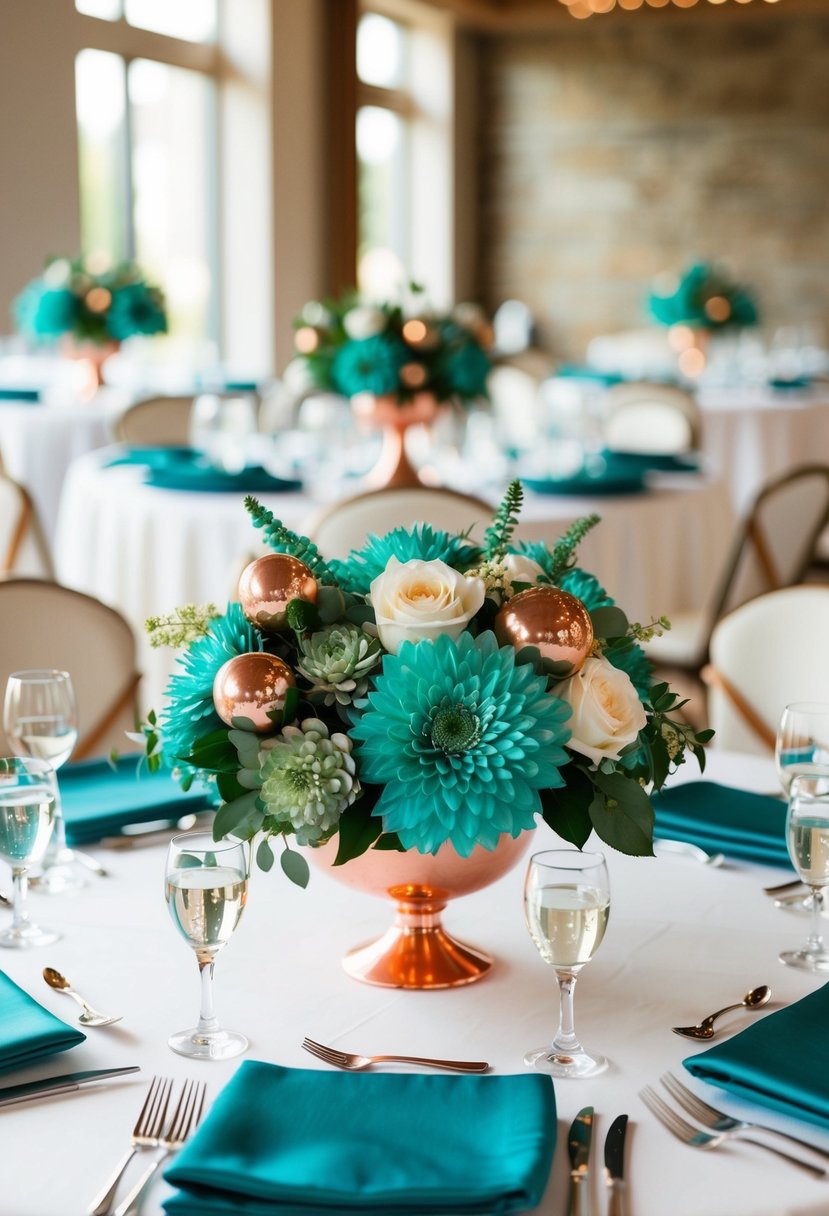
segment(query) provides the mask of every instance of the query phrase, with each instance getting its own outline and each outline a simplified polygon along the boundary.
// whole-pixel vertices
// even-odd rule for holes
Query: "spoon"
[[[654,852],[657,856],[662,855],[668,855],[683,856],[708,866],[715,867],[722,865],[725,859],[722,852],[710,853],[695,845],[688,842],[663,838],[654,840],[653,845]]]
[[[6,895],[2,892],[0,892],[0,906],[8,908],[13,908],[12,900]]]
[[[805,888],[805,884],[799,879],[772,886],[762,888],[765,894],[773,897],[801,888]]]
[[[772,995],[771,988],[765,984],[747,992],[740,1002],[723,1008],[705,1018],[697,1025],[685,1027],[672,1027],[673,1032],[679,1035],[695,1039],[706,1040],[711,1038],[715,1035],[714,1024],[715,1020],[725,1013],[742,1008],[753,1010],[761,1007],[768,1003]]]
[[[94,1010],[71,986],[69,981],[58,971],[50,967],[46,967],[43,971],[43,977],[46,983],[53,989],[64,993],[72,998],[84,1009],[78,1020],[81,1024],[91,1027],[101,1027],[111,1025],[122,1020],[122,1016],[111,1017]]]

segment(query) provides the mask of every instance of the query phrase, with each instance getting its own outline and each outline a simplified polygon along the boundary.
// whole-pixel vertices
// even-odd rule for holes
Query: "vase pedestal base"
[[[442,926],[440,914],[446,905],[446,900],[437,898],[433,889],[411,885],[389,889],[389,895],[398,902],[395,922],[381,938],[350,950],[341,964],[352,978],[377,986],[419,990],[448,988],[469,984],[484,977],[492,967],[493,959],[484,952],[461,942],[449,935]]]

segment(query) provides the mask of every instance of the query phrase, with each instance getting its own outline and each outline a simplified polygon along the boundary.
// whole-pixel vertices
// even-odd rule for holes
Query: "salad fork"
[[[398,1055],[384,1055],[366,1056],[343,1052],[318,1043],[306,1037],[302,1044],[303,1048],[313,1055],[327,1063],[348,1071],[359,1071],[378,1063],[409,1063],[453,1071],[481,1074],[488,1071],[490,1065],[486,1062],[477,1062],[459,1061]]]
[[[172,1080],[155,1076],[153,1080],[131,1135],[131,1147],[124,1156],[107,1182],[103,1191],[94,1201],[88,1212],[88,1216],[106,1216],[116,1193],[120,1180],[133,1157],[140,1152],[156,1147],[166,1118],[172,1084]]]
[[[733,1137],[738,1136],[741,1129],[708,1132],[694,1127],[668,1106],[651,1087],[646,1086],[639,1094],[645,1104],[669,1132],[682,1142],[692,1147],[704,1149],[716,1149]],[[806,1162],[772,1146],[748,1136],[739,1136],[740,1140],[764,1149],[817,1177],[826,1177],[826,1170],[819,1166]]]
[[[795,1136],[764,1125],[734,1118],[702,1101],[697,1095],[669,1073],[665,1073],[661,1078],[662,1083],[669,1092],[685,1111],[704,1126],[715,1131],[734,1131],[742,1129],[757,1129],[786,1140],[825,1158],[829,1158],[829,1152]]]

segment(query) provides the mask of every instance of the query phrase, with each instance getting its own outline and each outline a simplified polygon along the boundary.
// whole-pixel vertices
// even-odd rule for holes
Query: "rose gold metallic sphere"
[[[246,618],[264,630],[276,632],[285,629],[287,625],[287,605],[293,598],[315,603],[317,598],[318,586],[312,573],[306,565],[297,558],[284,554],[273,553],[257,558],[246,567],[240,578],[238,592],[241,605]]]
[[[593,626],[584,604],[574,596],[560,589],[543,585],[527,589],[514,596],[503,605],[496,616],[494,628],[499,643],[512,645],[517,651],[530,646],[538,648],[543,658],[550,661],[571,663],[573,672],[579,670],[591,652],[594,638]]]
[[[264,734],[276,729],[282,724],[282,715],[288,690],[295,685],[294,676],[286,664],[279,658],[266,653],[247,653],[228,660],[215,675],[213,686],[213,698],[216,712],[227,725],[233,725],[233,719],[244,718],[249,720],[256,732]]]

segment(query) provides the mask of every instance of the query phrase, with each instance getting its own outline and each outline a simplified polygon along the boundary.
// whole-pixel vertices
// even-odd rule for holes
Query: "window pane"
[[[120,19],[123,9],[123,0],[75,0],[76,10],[81,13],[102,19],[113,21]]]
[[[361,290],[371,296],[385,295],[398,289],[404,280],[408,254],[407,230],[408,220],[407,160],[408,156],[407,124],[398,114],[378,107],[366,106],[357,111],[357,148],[359,168],[359,225],[358,282]]]
[[[84,48],[76,57],[76,108],[78,129],[82,251],[86,254],[105,253],[115,260],[125,257],[128,250],[128,185],[125,110],[125,64],[119,55]]]
[[[212,41],[216,31],[216,0],[125,0],[126,18],[130,25],[194,42]]]
[[[129,66],[128,83],[131,111],[135,254],[144,271],[163,285],[167,298],[171,331],[183,338],[215,337],[216,323],[211,311],[214,282],[215,199],[213,145],[215,99],[213,82],[199,73],[148,60],[136,60]]]
[[[359,21],[357,37],[357,69],[359,78],[366,83],[382,87],[398,87],[403,85],[405,77],[406,32],[404,27],[386,17],[372,13],[363,16]]]

